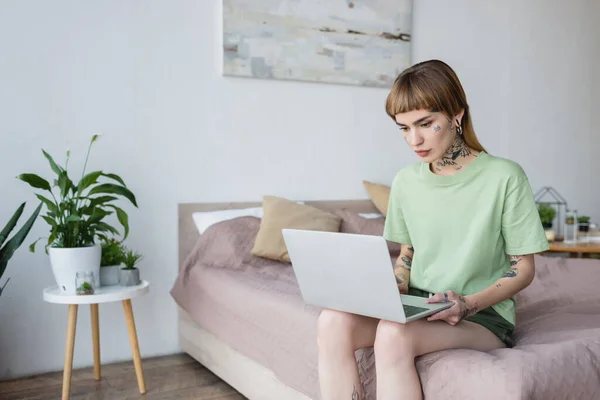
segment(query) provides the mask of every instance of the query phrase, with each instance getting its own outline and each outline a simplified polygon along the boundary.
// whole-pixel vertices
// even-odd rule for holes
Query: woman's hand
[[[443,293],[438,293],[426,300],[426,303],[440,303],[452,301],[455,303],[452,307],[441,311],[429,317],[427,321],[443,320],[451,325],[455,325],[464,319],[474,315],[478,310],[476,305],[469,301],[463,296],[456,293],[450,290]]]

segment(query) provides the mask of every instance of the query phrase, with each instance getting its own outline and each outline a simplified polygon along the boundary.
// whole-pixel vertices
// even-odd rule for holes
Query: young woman
[[[511,346],[511,336],[515,321],[515,307],[512,297],[530,284],[534,276],[534,254],[549,249],[526,174],[517,163],[487,154],[475,135],[465,94],[457,76],[447,64],[435,59],[414,65],[398,76],[387,98],[386,111],[398,126],[408,145],[421,160],[400,170],[393,180],[384,233],[385,239],[402,244],[394,269],[400,292],[426,297],[428,302],[454,302],[453,306],[427,318],[403,324],[325,309],[320,316],[318,333],[320,386],[323,400],[364,398],[354,354],[356,349],[374,346],[377,375],[377,400],[422,399],[422,391],[415,364],[416,356],[446,349],[464,348],[485,351]]]

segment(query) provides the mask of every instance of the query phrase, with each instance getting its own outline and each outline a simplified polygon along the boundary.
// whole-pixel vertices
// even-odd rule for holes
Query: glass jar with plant
[[[21,174],[17,178],[27,183],[32,187],[47,192],[49,197],[36,193],[36,197],[46,205],[47,213],[42,217],[50,226],[50,233],[45,248],[50,257],[50,261],[55,279],[62,292],[75,293],[75,276],[77,271],[92,271],[97,280],[96,287],[100,286],[99,273],[101,258],[101,247],[95,239],[107,239],[108,234],[119,235],[119,231],[107,222],[106,217],[115,214],[123,229],[123,240],[127,237],[129,231],[128,216],[124,210],[113,203],[121,198],[127,200],[137,207],[136,198],[119,176],[111,173],[106,173],[101,170],[85,173],[92,145],[98,139],[98,135],[94,135],[90,142],[80,180],[74,183],[69,175],[68,164],[71,152],[67,151],[65,166],[58,165],[46,151],[42,150],[44,156],[48,161],[55,176],[50,182],[36,174],[28,173]],[[30,251],[35,252],[35,245],[40,238],[30,245]],[[105,178],[109,182],[100,182]]]
[[[122,264],[125,254],[123,243],[113,238],[105,238],[101,240],[101,252],[100,275],[100,280],[101,286],[110,286],[119,284],[119,270]]]
[[[94,277],[93,272],[89,271],[83,272],[76,272],[76,279],[75,283],[76,289],[76,295],[92,295],[95,293],[94,282],[95,281]]]
[[[119,274],[119,282],[121,286],[135,286],[141,283],[139,270],[136,265],[140,262],[143,257],[141,254],[135,251],[128,249],[125,253],[123,261],[124,266],[120,269]]]

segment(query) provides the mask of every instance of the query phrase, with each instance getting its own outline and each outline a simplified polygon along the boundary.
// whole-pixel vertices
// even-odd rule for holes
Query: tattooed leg
[[[365,399],[354,352],[360,348],[373,347],[378,323],[377,319],[326,309],[319,315],[317,336],[318,350],[318,364],[319,382],[322,400],[343,399]]]

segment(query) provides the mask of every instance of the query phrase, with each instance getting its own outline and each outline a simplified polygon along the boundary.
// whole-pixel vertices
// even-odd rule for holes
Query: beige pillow
[[[381,184],[367,181],[363,181],[363,184],[371,200],[377,209],[385,216],[387,216],[388,204],[390,195],[391,187]]]
[[[329,213],[311,206],[296,203],[282,198],[271,196],[265,196],[263,199],[263,216],[259,230],[251,254],[257,256],[281,261],[290,262],[290,258],[282,234],[282,229],[286,228],[293,229],[300,229],[335,232],[339,232],[341,220],[339,216]]]

